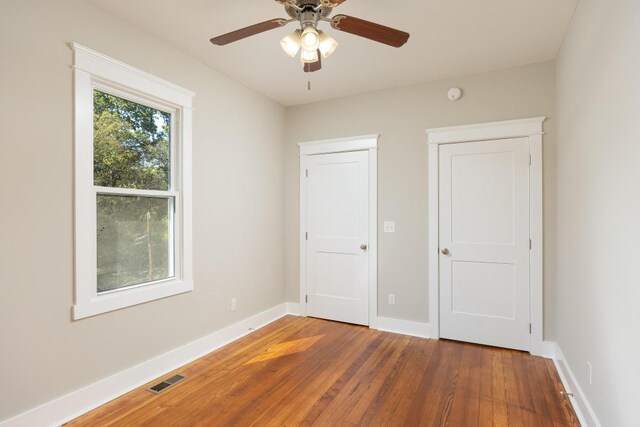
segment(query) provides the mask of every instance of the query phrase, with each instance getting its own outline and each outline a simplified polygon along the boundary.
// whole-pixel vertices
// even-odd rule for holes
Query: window
[[[193,93],[74,43],[75,58],[76,194],[76,268],[74,318],[78,319],[193,290],[191,251],[191,107]]]

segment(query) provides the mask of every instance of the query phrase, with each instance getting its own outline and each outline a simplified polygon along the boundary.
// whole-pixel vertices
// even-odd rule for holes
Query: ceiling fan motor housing
[[[331,13],[332,9],[331,7],[323,7],[319,9],[319,7],[323,2],[320,0],[296,0],[294,5],[289,4],[285,4],[285,9],[287,13],[291,18],[295,19],[299,19],[305,12],[313,11],[318,14],[322,17],[327,17]]]
[[[301,13],[299,18],[301,25],[301,27],[304,31],[307,27],[311,27],[315,28],[317,27],[318,17],[318,13],[312,10],[308,10],[310,11],[305,11]]]

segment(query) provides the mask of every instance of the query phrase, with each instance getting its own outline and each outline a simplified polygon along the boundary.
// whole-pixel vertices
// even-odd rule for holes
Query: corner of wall
[[[555,356],[553,360],[566,392],[569,397],[578,418],[583,427],[600,427],[601,425],[592,407],[577,380],[566,358],[559,345],[555,342]]]

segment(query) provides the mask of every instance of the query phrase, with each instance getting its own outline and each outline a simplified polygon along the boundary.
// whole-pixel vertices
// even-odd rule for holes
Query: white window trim
[[[192,100],[194,93],[157,77],[99,53],[76,43],[71,43],[74,55],[75,105],[75,302],[72,316],[76,320],[178,294],[193,290],[192,235]],[[93,88],[109,88],[111,93],[128,93],[128,98],[143,99],[144,103],[172,113],[174,123],[172,139],[179,142],[172,153],[172,170],[176,172],[171,190],[167,192],[163,191],[105,189],[93,186]],[[175,277],[106,293],[99,295],[97,291],[97,276],[96,193],[103,190],[111,194],[132,193],[154,197],[174,196],[176,225],[174,234],[176,251],[175,260]]]

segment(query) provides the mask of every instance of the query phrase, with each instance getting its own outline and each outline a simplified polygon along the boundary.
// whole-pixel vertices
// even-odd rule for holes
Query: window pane
[[[158,198],[127,196],[97,195],[97,290],[101,292],[168,278],[174,276],[172,214],[173,198]]]
[[[170,136],[171,114],[99,91],[95,90],[93,98],[94,104],[94,182],[95,186],[156,190],[168,190],[170,186]]]

